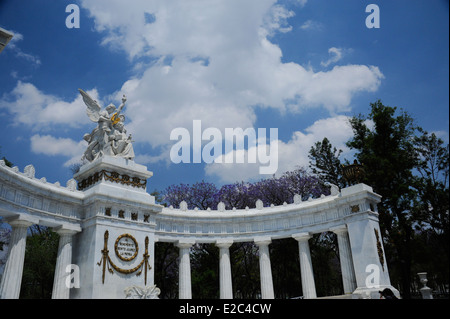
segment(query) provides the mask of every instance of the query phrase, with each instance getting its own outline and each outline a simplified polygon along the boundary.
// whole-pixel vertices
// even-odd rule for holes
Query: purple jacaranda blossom
[[[197,208],[201,210],[212,209],[216,209],[219,202],[223,202],[227,210],[233,209],[255,208],[257,200],[261,200],[266,207],[272,205],[281,205],[285,202],[289,204],[293,202],[294,195],[298,194],[306,201],[309,197],[316,198],[322,194],[329,195],[329,190],[317,177],[309,173],[304,168],[299,168],[285,173],[281,176],[262,179],[256,182],[239,182],[223,185],[219,190],[214,184],[204,181],[198,182],[192,185],[186,184],[172,185],[166,188],[162,193],[164,203],[175,208],[179,208],[180,203],[184,200],[187,204],[189,209]]]

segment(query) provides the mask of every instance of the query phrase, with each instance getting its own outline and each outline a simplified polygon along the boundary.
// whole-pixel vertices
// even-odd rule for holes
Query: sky
[[[383,104],[404,109],[426,130],[449,142],[449,0],[397,0],[393,1],[359,0],[105,0],[0,0],[0,27],[16,34],[0,55],[0,157],[4,156],[22,171],[27,164],[34,164],[37,178],[45,177],[48,182],[65,184],[72,176],[71,165],[79,162],[87,146],[82,137],[97,125],[90,121],[78,89],[84,89],[104,107],[111,103],[118,106],[124,93],[128,99],[124,109],[126,131],[132,135],[136,162],[146,166],[154,175],[148,182],[148,191],[161,190],[172,184],[191,184],[203,180],[221,185],[238,181],[253,181],[309,165],[308,152],[313,144],[327,137],[334,146],[343,150],[342,158],[352,159],[352,152],[344,145],[353,135],[347,120],[354,115],[370,113],[370,104],[380,99]],[[256,144],[226,151],[227,132],[239,128],[256,132]],[[174,155],[187,153],[190,162],[178,163]],[[201,150],[214,145],[213,162]],[[379,10],[365,10],[371,4],[376,4]],[[253,163],[250,154],[258,154]],[[188,132],[183,138],[177,132]],[[184,147],[179,153],[176,145]]]

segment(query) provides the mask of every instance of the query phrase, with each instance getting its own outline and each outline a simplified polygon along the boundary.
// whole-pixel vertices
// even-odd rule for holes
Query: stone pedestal
[[[123,158],[105,156],[82,167],[74,177],[78,182],[78,188],[85,193],[82,232],[73,237],[74,245],[73,262],[80,268],[80,288],[71,290],[70,298],[79,298],[124,299],[130,287],[139,287],[146,291],[154,285],[154,270],[155,214],[161,211],[162,207],[155,204],[155,198],[146,192],[147,179],[153,175],[145,167]]]
[[[381,298],[379,292],[386,288],[391,289],[398,298],[400,296],[399,292],[391,284],[380,231],[377,216],[370,216],[367,218],[347,224],[354,269],[355,270],[357,289],[353,292],[354,298],[375,299]]]
[[[432,293],[432,289],[431,288],[427,286],[428,279],[427,278],[427,273],[425,272],[417,273],[418,277],[419,276],[420,281],[423,285],[423,286],[420,290],[422,297],[422,299],[433,299]]]

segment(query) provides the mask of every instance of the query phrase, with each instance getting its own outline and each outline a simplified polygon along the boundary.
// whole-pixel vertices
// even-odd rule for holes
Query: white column
[[[219,240],[216,244],[220,249],[220,295],[220,299],[233,299],[232,283],[231,266],[230,259],[229,248],[232,244],[232,242],[219,242]]]
[[[19,299],[22,277],[25,253],[27,232],[28,227],[32,225],[32,222],[17,218],[8,222],[12,227],[12,231],[10,240],[7,260],[1,282],[0,287],[0,299]]]
[[[300,266],[302,285],[303,294],[305,299],[311,299],[317,297],[316,292],[311,257],[310,250],[308,241],[312,236],[308,233],[303,233],[297,234],[291,236],[298,241],[299,245],[299,252]]]
[[[60,228],[55,230],[60,236],[58,250],[54,279],[52,295],[52,299],[69,299],[70,290],[70,286],[67,285],[66,280],[70,274],[67,270],[67,266],[71,265],[72,261],[72,239],[76,231]]]
[[[262,299],[274,299],[274,293],[272,275],[270,258],[268,245],[272,242],[270,238],[266,238],[264,239],[255,239],[255,243],[259,248],[259,259],[260,269],[261,291],[261,295]]]
[[[345,225],[330,229],[333,232],[337,234],[339,253],[343,283],[344,293],[349,294],[353,293],[357,287],[352,255],[351,251],[350,244],[347,227]]]
[[[190,249],[194,242],[177,242],[177,246],[180,250],[179,278],[179,299],[192,299],[191,278],[190,255]]]

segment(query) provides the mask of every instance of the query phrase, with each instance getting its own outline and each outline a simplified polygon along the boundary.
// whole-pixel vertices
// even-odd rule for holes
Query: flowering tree
[[[163,198],[163,202],[170,206],[177,208],[179,208],[180,203],[184,201],[188,204],[188,209],[192,209],[197,208],[202,210],[206,210],[208,208],[214,209],[217,208],[218,201],[217,200],[217,196],[218,190],[214,184],[203,181],[195,183],[191,186],[188,184],[171,185],[164,190],[162,194]]]
[[[219,190],[214,184],[203,181],[192,185],[186,184],[172,185],[168,187],[162,192],[163,202],[176,208],[179,208],[179,204],[184,200],[187,204],[189,209],[197,208],[205,211],[207,208],[216,209],[219,202],[224,202],[226,209],[238,208],[236,209],[254,208],[258,199],[263,201],[264,206],[277,205],[282,205],[284,202],[292,204],[294,195],[299,194],[306,201],[309,197],[316,198],[323,194],[329,194],[329,189],[316,177],[310,174],[303,167],[298,169],[284,173],[282,176],[265,179],[252,183],[248,182],[238,182],[231,184],[223,185]]]

